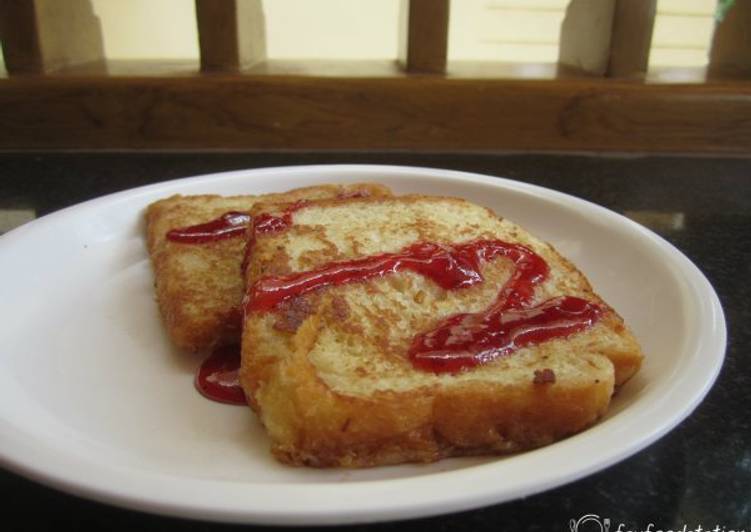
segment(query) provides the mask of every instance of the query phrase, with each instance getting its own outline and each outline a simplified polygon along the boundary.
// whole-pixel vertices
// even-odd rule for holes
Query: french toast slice
[[[169,336],[176,346],[193,352],[240,342],[241,313],[239,308],[244,292],[244,280],[241,271],[246,241],[243,229],[233,237],[199,242],[171,241],[166,235],[172,230],[208,223],[229,212],[248,213],[257,202],[293,202],[360,195],[375,196],[390,195],[388,188],[382,185],[363,183],[348,185],[324,185],[302,188],[275,194],[228,196],[210,195],[174,196],[152,203],[146,210],[147,230],[147,243],[153,266],[157,301]]]
[[[639,369],[643,356],[639,346],[619,315],[594,293],[584,275],[550,246],[489,210],[457,198],[404,196],[400,197],[318,201],[297,209],[282,205],[258,204],[252,211],[254,219],[287,217],[287,224],[278,231],[256,232],[251,261],[246,271],[247,286],[240,379],[250,406],[257,412],[270,437],[273,454],[284,463],[319,467],[361,467],[408,462],[429,462],[450,456],[508,453],[545,445],[588,427],[606,412],[613,392]],[[264,304],[260,287],[275,286],[332,268],[401,252],[422,241],[448,247],[497,240],[526,247],[546,262],[550,271],[529,296],[529,308],[562,296],[576,296],[599,308],[598,319],[583,330],[520,348],[472,367],[450,372],[419,369],[407,355],[417,336],[460,313],[477,313],[491,307],[515,274],[515,263],[503,256],[479,263],[483,280],[462,288],[446,289],[424,275],[405,268],[364,280],[316,287],[274,304]]]

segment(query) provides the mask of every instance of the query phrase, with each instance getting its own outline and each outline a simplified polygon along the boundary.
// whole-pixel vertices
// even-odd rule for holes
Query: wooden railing
[[[596,45],[585,37],[591,32],[603,30],[602,22],[581,9],[594,3],[571,0],[562,29],[559,64],[523,68],[511,63],[447,63],[449,0],[403,0],[399,60],[392,62],[299,62],[267,60],[261,0],[195,0],[201,66],[192,63],[110,61],[104,55],[101,27],[89,0],[0,0],[0,36],[8,74],[0,79],[0,149],[407,149],[430,150],[570,150],[723,153],[745,154],[751,150],[751,43],[745,36],[751,29],[751,2],[739,1],[715,32],[708,68],[646,73],[657,0],[611,0],[609,36]]]

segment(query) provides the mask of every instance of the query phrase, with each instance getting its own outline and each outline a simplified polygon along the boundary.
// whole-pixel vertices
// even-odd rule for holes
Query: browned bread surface
[[[511,262],[501,257],[482,266],[483,282],[462,290],[445,290],[414,272],[400,272],[375,280],[328,287],[287,302],[268,312],[249,312],[243,330],[241,381],[251,406],[257,411],[272,440],[272,452],[283,462],[300,465],[360,467],[413,461],[426,462],[448,456],[511,452],[544,445],[586,428],[606,412],[613,390],[637,372],[642,360],[642,351],[620,317],[593,292],[585,277],[550,246],[492,212],[460,199],[417,196],[315,202],[295,212],[289,230],[257,236],[247,276],[249,286],[262,277],[312,270],[329,263],[399,250],[419,240],[455,244],[481,239],[497,239],[525,245],[544,258],[550,267],[550,277],[535,289],[535,303],[563,295],[577,296],[601,304],[606,310],[599,322],[583,332],[519,350],[512,355],[457,374],[436,374],[415,369],[405,355],[414,336],[457,312],[478,312],[488,307],[512,272]],[[285,206],[258,204],[252,213],[282,212]],[[535,382],[535,372],[553,371],[555,382]]]
[[[375,196],[391,194],[386,187],[376,184],[355,184],[351,185],[323,185],[298,189],[283,193],[260,195],[226,196],[210,195],[174,196],[152,203],[147,210],[147,241],[155,276],[155,285],[158,304],[170,338],[178,347],[193,351],[208,349],[218,345],[240,342],[241,315],[238,308],[244,292],[244,282],[240,269],[245,247],[245,239],[241,237],[198,244],[173,242],[166,238],[167,231],[208,222],[229,211],[249,212],[258,201],[272,202],[291,202],[329,198],[358,193]]]

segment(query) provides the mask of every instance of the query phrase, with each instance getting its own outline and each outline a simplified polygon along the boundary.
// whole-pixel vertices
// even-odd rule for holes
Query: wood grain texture
[[[657,0],[616,0],[613,17],[609,61],[606,75],[610,77],[616,77],[636,79],[644,78],[647,72],[656,11]]]
[[[567,80],[474,80],[439,77],[341,78],[283,76],[236,76],[220,75],[171,78],[77,78],[57,77],[38,82],[28,78],[0,80],[0,138],[0,148],[171,149],[365,149],[456,150],[565,150],[747,153],[751,148],[751,86],[746,84],[656,85],[597,79]]]
[[[235,71],[252,65],[264,59],[266,54],[265,31],[265,24],[261,0],[195,0],[202,71]]]
[[[446,71],[448,40],[449,0],[402,0],[400,18],[399,39],[399,61],[408,72],[415,73],[442,73]]]
[[[0,38],[3,44],[3,52],[7,71],[11,74],[41,74],[72,65],[103,60],[104,54],[101,27],[98,19],[94,14],[90,0],[0,0]]]
[[[708,73],[712,77],[726,77],[747,78],[751,77],[751,2],[738,1],[734,4],[723,21],[717,24],[715,30],[710,51],[710,61]]]

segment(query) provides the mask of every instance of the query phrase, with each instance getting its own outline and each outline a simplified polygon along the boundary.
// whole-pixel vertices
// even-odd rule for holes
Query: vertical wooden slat
[[[613,15],[615,10],[615,0],[570,0],[561,27],[559,46],[559,66],[598,76],[604,75],[608,67]]]
[[[616,0],[613,18],[609,62],[606,74],[608,77],[631,78],[643,78],[647,72],[655,18],[657,0]]]
[[[402,12],[400,18],[400,30],[399,61],[408,72],[423,73],[442,73],[446,72],[448,40],[449,0],[402,0]]]
[[[100,22],[94,13],[90,0],[0,0],[0,35],[6,67],[10,74],[21,73],[39,74],[78,64],[103,60],[104,52]]]
[[[2,44],[4,59],[8,73],[32,73],[41,71],[43,64],[34,3],[29,1],[0,0],[0,40]]]
[[[195,0],[202,70],[207,71],[235,71],[263,60],[266,55],[265,24],[261,0]]]
[[[741,0],[735,3],[728,12],[724,20],[716,24],[711,46],[709,70],[710,76],[725,77],[751,77],[751,2]]]
[[[656,9],[656,0],[571,0],[568,6],[561,30],[559,56],[559,64],[594,75],[624,78],[642,78],[646,74]]]

